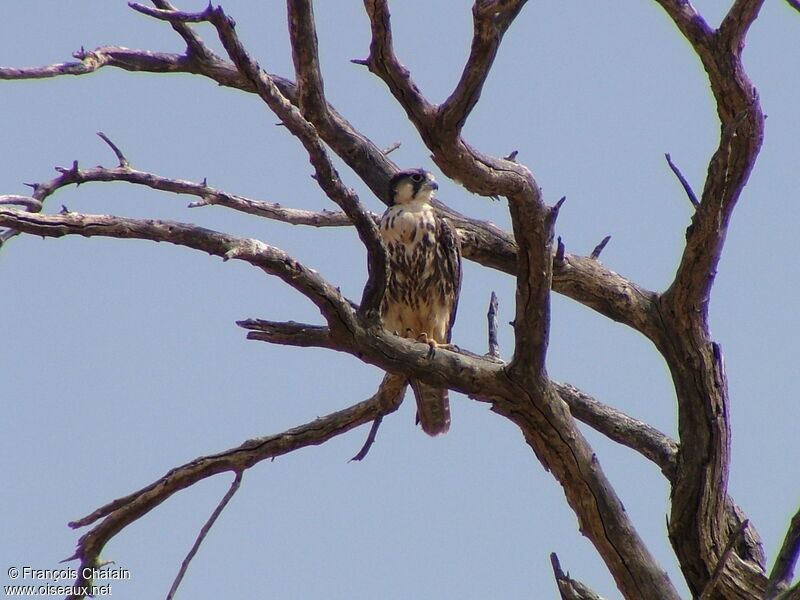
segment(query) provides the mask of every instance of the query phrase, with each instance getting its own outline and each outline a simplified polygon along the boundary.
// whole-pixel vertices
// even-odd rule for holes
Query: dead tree
[[[709,297],[731,216],[755,163],[764,136],[764,118],[755,89],[740,60],[745,37],[762,4],[761,0],[735,0],[718,28],[711,27],[689,3],[672,0],[656,0],[694,50],[705,69],[716,105],[721,133],[701,191],[696,194],[668,155],[666,160],[685,189],[694,211],[675,278],[663,294],[651,291],[606,268],[597,260],[606,239],[588,256],[571,255],[553,235],[560,202],[548,206],[531,171],[511,154],[503,158],[486,155],[462,138],[462,129],[477,103],[502,39],[525,4],[524,0],[476,0],[473,9],[474,32],[469,55],[458,83],[442,105],[429,102],[395,53],[387,0],[364,0],[372,35],[368,56],[358,61],[385,84],[418,132],[440,170],[476,195],[507,198],[513,229],[510,233],[457,212],[441,203],[437,207],[457,229],[465,258],[515,277],[514,354],[508,363],[499,360],[495,341],[488,356],[443,350],[430,357],[416,345],[382,329],[378,309],[386,284],[386,259],[372,215],[334,169],[329,150],[345,162],[382,201],[388,180],[397,169],[387,154],[354,128],[325,98],[311,0],[287,0],[295,81],[262,70],[239,39],[233,19],[220,7],[184,13],[165,0],[153,0],[154,8],[131,2],[132,9],[169,24],[187,45],[184,54],[156,53],[111,46],[77,52],[74,62],[30,69],[1,68],[0,78],[15,80],[87,74],[108,67],[151,73],[190,73],[258,96],[305,149],[319,187],[340,210],[314,213],[254,200],[195,182],[167,178],[135,169],[115,143],[103,136],[119,161],[116,167],[81,168],[76,162],[50,181],[34,184],[30,196],[0,195],[0,239],[4,244],[16,235],[110,237],[163,241],[250,264],[299,291],[320,310],[324,325],[251,319],[239,322],[250,339],[285,345],[324,348],[348,353],[383,370],[460,391],[515,423],[542,464],[560,484],[582,532],[596,548],[625,599],[678,599],[678,592],[637,533],[590,446],[576,425],[576,418],[656,464],[671,486],[670,542],[693,597],[708,600],[799,599],[800,585],[791,581],[800,545],[800,514],[796,515],[772,569],[768,570],[757,532],[726,491],[730,459],[729,399],[722,352],[708,331]],[[64,187],[114,180],[197,197],[192,206],[214,205],[292,224],[355,227],[366,252],[370,273],[358,302],[343,296],[337,287],[279,248],[263,242],[176,222],[94,215],[68,211],[43,213],[45,201]],[[674,385],[679,419],[677,440],[594,399],[572,385],[551,380],[546,371],[551,290],[564,295],[650,339],[668,366]],[[179,491],[221,472],[234,472],[236,479],[220,510],[239,486],[242,473],[260,461],[323,442],[366,423],[373,422],[365,453],[382,418],[398,407],[405,389],[402,381],[388,376],[373,397],[301,426],[178,466],[150,485],[107,504],[70,525],[92,528],[80,538],[74,558],[92,567],[110,538]],[[553,568],[562,598],[597,598],[589,588],[566,575],[554,555]],[[192,26],[198,23],[212,24],[226,54],[214,53]]]

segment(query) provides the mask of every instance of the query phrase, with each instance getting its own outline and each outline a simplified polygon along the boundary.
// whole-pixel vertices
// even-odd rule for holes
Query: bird
[[[400,171],[389,180],[388,208],[381,217],[379,230],[388,255],[388,280],[381,307],[381,315],[384,329],[429,345],[429,355],[433,355],[438,346],[450,347],[452,329],[456,315],[461,282],[461,255],[458,240],[446,219],[438,215],[431,202],[439,185],[432,174],[421,168]],[[415,396],[417,407],[417,421],[426,433],[432,436],[447,432],[450,425],[449,397],[447,388],[441,388],[410,377],[409,382]]]

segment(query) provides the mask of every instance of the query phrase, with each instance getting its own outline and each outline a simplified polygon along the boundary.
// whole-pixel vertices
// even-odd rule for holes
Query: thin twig
[[[555,220],[562,206],[566,200],[566,196],[562,196],[550,210],[551,219]]]
[[[611,239],[610,235],[604,237],[601,241],[593,250],[590,255],[590,258],[596,260],[598,259],[601,253]]]
[[[112,150],[118,159],[120,168],[127,168],[131,165],[128,160],[117,146],[107,137],[105,133],[101,132],[97,132],[97,134]]]
[[[683,187],[692,205],[696,207],[699,206],[699,202],[691,186],[678,168],[673,162],[669,153],[665,153],[665,157],[670,168],[676,176]]]
[[[580,582],[573,579],[566,573],[562,569],[557,555],[554,551],[550,556],[551,563],[556,581],[562,600],[604,600],[598,595]]]
[[[187,12],[175,10],[171,8],[154,8],[140,4],[136,2],[129,2],[127,6],[138,12],[157,19],[179,24],[205,22],[209,20],[209,14],[213,8],[209,5],[203,12]]]
[[[368,453],[375,441],[377,433],[383,418],[382,414],[376,418],[372,423],[367,437],[362,447],[358,453],[351,458],[349,462],[360,461],[364,459]]]
[[[488,347],[489,345],[487,356],[492,358],[499,359],[500,355],[498,340],[498,299],[496,293],[492,290],[490,299],[489,308],[487,313],[488,329]]]
[[[193,29],[185,23],[172,22],[171,26],[183,38],[187,45],[187,55],[193,58],[198,58],[202,60],[220,60],[218,56],[209,49]],[[152,0],[153,4],[159,9],[175,11],[175,7],[167,0]]]
[[[557,238],[557,247],[554,259],[554,261],[557,265],[563,263],[565,255],[565,245],[562,240],[562,239],[559,235]]]
[[[401,147],[401,143],[400,141],[396,141],[386,148],[382,150],[383,154],[387,155],[392,152]]]
[[[243,471],[237,471],[234,479],[229,489],[226,493],[201,529],[192,547],[184,559],[178,572],[166,597],[166,600],[172,600],[187,571],[188,567],[211,528],[228,503],[239,489],[242,479]]]

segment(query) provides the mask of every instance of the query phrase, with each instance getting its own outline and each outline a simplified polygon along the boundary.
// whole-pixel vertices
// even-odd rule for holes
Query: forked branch
[[[82,50],[74,54],[79,61],[24,69],[0,66],[0,79],[33,79],[71,75],[85,75],[105,67],[152,73],[187,73],[206,76],[220,85],[255,94],[253,83],[243,76],[234,65],[215,56],[199,59],[196,53],[181,55],[109,46],[90,51]],[[554,266],[553,290],[564,294],[614,320],[624,323],[639,331],[652,329],[650,303],[641,301],[654,295],[595,262],[567,253],[565,262]],[[320,136],[359,176],[379,199],[384,200],[388,181],[397,168],[386,156],[385,152],[356,130],[329,104],[327,108],[328,119],[314,122]],[[458,230],[464,257],[488,267],[514,275],[517,271],[516,258],[517,248],[512,237],[491,223],[467,217],[442,204],[436,206]],[[283,222],[316,225],[333,225],[343,221],[337,214],[316,213],[307,215],[285,212],[274,213],[269,206],[254,205],[247,202],[229,207],[270,217],[270,213]],[[286,98],[297,105],[297,89],[294,83],[271,73],[270,78]],[[224,195],[212,199],[215,204],[228,205]],[[186,30],[196,36],[189,25],[183,24]],[[158,2],[159,8],[165,8],[168,3]],[[0,239],[6,239],[11,232],[5,232]]]
[[[369,275],[360,304],[360,311],[376,325],[379,319],[378,308],[385,288],[387,263],[385,253],[374,221],[362,206],[355,192],[344,185],[328,156],[323,143],[316,129],[283,94],[272,79],[247,52],[235,31],[235,24],[224,12],[222,8],[210,6],[200,13],[185,13],[152,9],[132,2],[131,8],[157,18],[178,23],[206,21],[213,25],[230,59],[244,78],[252,85],[256,92],[287,128],[302,144],[306,150],[315,172],[315,179],[326,195],[346,213],[353,223],[368,253]]]

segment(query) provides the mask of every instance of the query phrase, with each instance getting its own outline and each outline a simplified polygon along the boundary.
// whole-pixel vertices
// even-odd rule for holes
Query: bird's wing
[[[462,274],[460,245],[457,237],[446,218],[439,217],[438,237],[437,246],[440,250],[442,261],[443,274],[452,285],[452,303],[447,331],[447,343],[451,342],[451,332],[456,316],[460,291]]]

